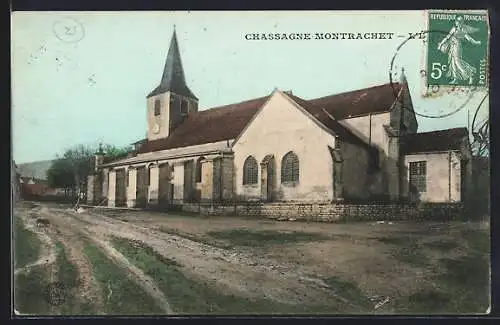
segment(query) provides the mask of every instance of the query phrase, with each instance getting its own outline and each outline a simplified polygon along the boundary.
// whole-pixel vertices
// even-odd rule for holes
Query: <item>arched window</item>
[[[202,182],[202,165],[201,160],[202,162],[203,157],[200,157],[196,162],[196,170],[195,181],[198,183]]]
[[[258,166],[257,162],[255,158],[251,156],[247,157],[244,163],[243,170],[243,185],[247,185],[256,184],[258,183]]]
[[[299,181],[299,161],[297,155],[293,152],[289,152],[282,158],[281,173],[281,183],[295,183]]]

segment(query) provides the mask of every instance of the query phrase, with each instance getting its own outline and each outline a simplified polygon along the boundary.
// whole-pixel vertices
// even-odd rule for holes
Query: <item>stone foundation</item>
[[[198,213],[206,215],[259,217],[282,220],[320,221],[325,222],[358,221],[379,221],[412,220],[416,221],[421,220],[453,220],[462,218],[464,215],[464,209],[463,204],[457,203],[437,203],[415,204],[404,203],[400,204],[345,204],[339,203],[335,204],[327,203],[246,203],[224,204],[183,203],[176,208],[186,212]]]

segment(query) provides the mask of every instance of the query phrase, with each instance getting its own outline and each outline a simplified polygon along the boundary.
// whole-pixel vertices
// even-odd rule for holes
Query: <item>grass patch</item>
[[[19,274],[15,277],[14,290],[14,304],[16,309],[22,314],[43,315],[49,315],[51,307],[47,300],[46,291],[49,275],[47,270],[42,266],[32,267],[30,272],[26,274],[24,273]]]
[[[95,246],[88,243],[85,247],[85,252],[91,262],[93,267],[94,275],[100,284],[103,292],[103,298],[105,305],[106,314],[125,315],[162,314],[164,314],[163,310],[158,306],[154,299],[145,292],[132,280],[127,277],[127,273],[116,265],[103,253]]]
[[[474,253],[482,255],[487,254],[489,255],[491,247],[490,246],[491,239],[489,231],[483,230],[469,229],[465,229],[461,231],[461,235],[466,242],[469,249]]]
[[[60,242],[56,242],[57,254],[58,276],[59,282],[61,282],[66,290],[66,298],[61,307],[61,315],[91,315],[95,314],[95,306],[90,302],[85,302],[78,304],[76,300],[79,293],[75,290],[79,287],[79,273],[77,267],[68,260],[64,247]]]
[[[418,313],[422,314],[431,313],[484,314],[490,304],[490,274],[489,233],[485,231],[467,229],[461,232],[462,237],[456,240],[462,240],[466,243],[468,250],[466,254],[458,258],[453,259],[449,258],[443,258],[439,260],[439,266],[443,271],[432,278],[436,285],[436,289],[428,289],[420,291],[402,299],[398,304],[398,310],[408,313]]]
[[[426,247],[443,252],[447,252],[456,248],[459,246],[457,242],[442,240],[438,240],[440,241],[435,241],[422,244]]]
[[[285,232],[270,230],[233,229],[229,230],[217,231],[211,231],[207,233],[208,235],[218,239],[226,240],[235,245],[240,246],[249,246],[251,247],[269,245],[287,244],[291,243],[304,242],[328,240],[330,237],[319,234],[303,232],[299,231]]]
[[[418,291],[398,302],[396,307],[399,312],[419,314],[433,314],[442,312],[450,302],[452,298],[449,293],[444,292],[432,289],[424,289],[419,291]]]
[[[131,263],[140,268],[157,283],[159,287],[165,294],[173,309],[180,314],[264,314],[331,313],[337,312],[334,302],[329,304],[324,302],[315,306],[284,304],[268,299],[249,299],[229,294],[224,294],[207,285],[206,283],[189,278],[185,276],[178,264],[162,257],[147,245],[122,238],[114,238],[113,242],[117,250],[129,259]]]
[[[371,301],[365,295],[359,287],[355,284],[351,282],[346,281],[338,277],[329,277],[323,281],[338,295],[348,300],[352,304],[359,307],[363,308],[357,312],[362,312],[363,310],[368,310],[372,307]]]
[[[219,248],[228,249],[229,249],[233,247],[230,245],[214,241],[213,239],[209,239],[201,236],[191,235],[193,234],[184,233],[176,229],[163,227],[160,227],[159,230],[164,233],[174,235],[188,239],[194,241],[204,244]]]
[[[389,237],[375,238],[379,241],[385,244],[395,246],[392,253],[393,257],[397,259],[398,261],[419,267],[424,267],[428,265],[428,260],[421,245],[419,245],[418,240],[413,236],[387,236]]]
[[[14,223],[15,230],[14,245],[15,260],[14,258],[14,267],[19,268],[23,267],[30,263],[34,262],[37,260],[40,253],[42,243],[35,233],[25,228],[23,222],[20,217],[14,216],[15,225]]]

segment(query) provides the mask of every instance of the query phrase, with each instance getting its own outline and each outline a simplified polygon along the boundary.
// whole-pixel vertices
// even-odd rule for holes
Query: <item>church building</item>
[[[199,99],[187,85],[181,60],[178,41],[174,31],[159,85],[147,95],[147,138],[135,143],[135,152],[127,158],[106,162],[102,153],[96,153],[94,173],[88,177],[87,203],[95,205],[105,202],[111,207],[165,207],[196,202],[329,202],[411,201],[430,202],[462,202],[466,199],[470,181],[471,152],[466,128],[456,128],[418,134],[418,125],[404,72],[399,83],[378,85],[358,90],[311,99],[303,99],[289,91],[275,90],[270,94],[236,103],[199,111]]]

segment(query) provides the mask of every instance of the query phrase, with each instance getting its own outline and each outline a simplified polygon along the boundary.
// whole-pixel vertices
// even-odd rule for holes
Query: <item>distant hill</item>
[[[34,178],[36,179],[47,180],[47,172],[52,164],[53,160],[46,160],[44,161],[38,161],[18,164],[18,171],[21,177]]]

